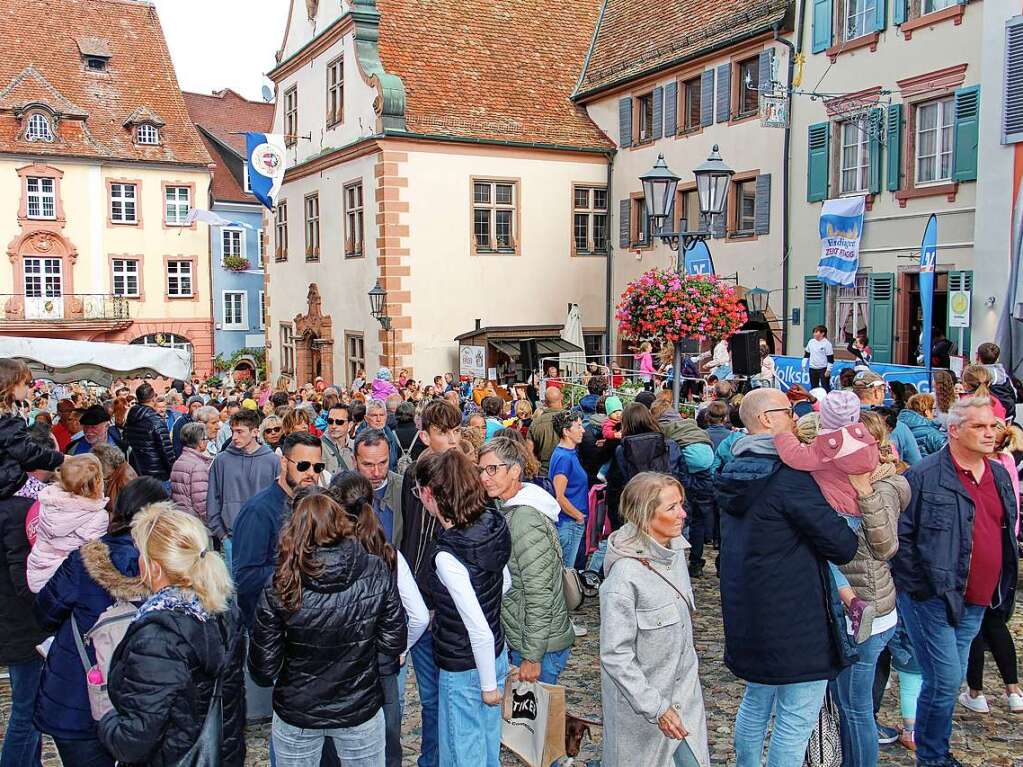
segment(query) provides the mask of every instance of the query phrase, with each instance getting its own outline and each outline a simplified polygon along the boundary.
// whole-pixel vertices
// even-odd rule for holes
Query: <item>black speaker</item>
[[[683,338],[678,343],[683,354],[692,355],[696,355],[700,353],[700,343],[699,339],[693,338]]]
[[[735,375],[747,376],[758,375],[761,370],[761,364],[759,350],[760,334],[754,330],[736,332],[730,339],[730,347],[732,363],[732,370]]]

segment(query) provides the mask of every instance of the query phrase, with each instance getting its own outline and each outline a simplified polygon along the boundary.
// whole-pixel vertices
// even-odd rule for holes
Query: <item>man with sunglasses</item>
[[[860,399],[862,409],[871,409],[884,405],[888,388],[884,379],[878,374],[871,371],[865,371],[857,374],[853,384],[853,390]],[[891,439],[900,458],[911,466],[920,462],[922,458],[919,448],[911,430],[904,422],[899,421],[891,432]]]
[[[355,466],[353,451],[349,446],[350,432],[350,415],[349,406],[339,402],[328,409],[326,420],[326,430],[321,438],[321,442],[326,470],[332,477],[354,470]]]

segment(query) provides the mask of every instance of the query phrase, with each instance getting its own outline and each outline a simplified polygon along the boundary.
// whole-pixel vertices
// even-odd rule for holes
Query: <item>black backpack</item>
[[[623,441],[624,467],[627,480],[644,471],[652,471],[670,474],[668,446],[663,435],[659,433],[647,433],[626,437]]]
[[[996,398],[1003,406],[1006,412],[1006,420],[1012,420],[1015,418],[1017,401],[1015,389],[1009,380],[998,384],[994,384],[989,387],[990,394]]]

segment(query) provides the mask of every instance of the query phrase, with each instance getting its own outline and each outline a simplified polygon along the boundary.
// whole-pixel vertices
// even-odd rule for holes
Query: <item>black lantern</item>
[[[745,292],[745,299],[752,314],[764,314],[768,307],[770,291],[756,287]]]
[[[666,221],[672,217],[676,190],[680,179],[666,165],[663,154],[659,154],[658,158],[653,168],[640,177],[644,189],[646,212],[653,222],[656,229],[660,231]]]
[[[378,280],[372,289],[368,292],[371,308],[371,315],[379,321],[385,316],[386,292],[382,287]]]
[[[710,155],[706,161],[694,169],[701,213],[705,217],[723,214],[725,210],[730,179],[735,172],[724,163],[719,153],[719,146],[715,144]]]

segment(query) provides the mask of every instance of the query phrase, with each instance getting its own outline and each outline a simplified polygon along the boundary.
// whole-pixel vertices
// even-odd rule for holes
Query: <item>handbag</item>
[[[804,767],[841,767],[843,761],[840,730],[840,718],[837,706],[829,686],[823,704],[818,716],[818,722],[809,740],[804,761]]]
[[[206,716],[198,738],[188,751],[175,763],[172,767],[220,767],[222,762],[223,724],[222,675],[217,677],[215,685]]]

